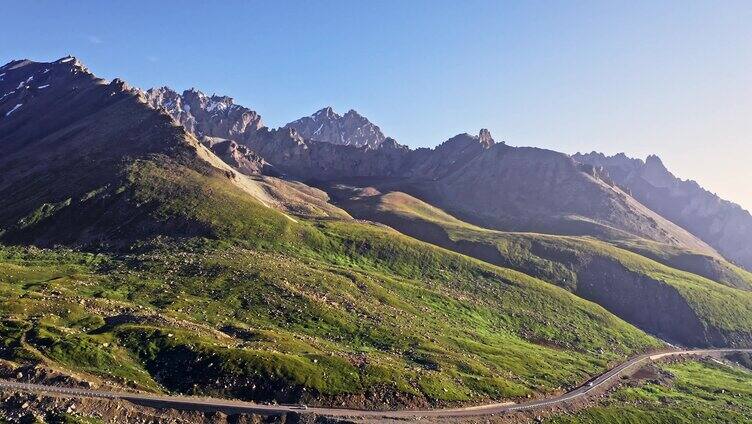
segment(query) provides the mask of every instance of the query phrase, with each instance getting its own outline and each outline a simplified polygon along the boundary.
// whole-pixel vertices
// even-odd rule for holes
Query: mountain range
[[[612,180],[602,166],[595,166],[580,156],[573,157],[544,149],[511,147],[495,141],[487,130],[481,130],[478,136],[461,134],[451,138],[434,149],[410,149],[382,135],[379,128],[352,110],[341,117],[328,107],[276,130],[264,127],[257,112],[235,104],[227,97],[207,96],[195,90],[185,91],[182,96],[167,88],[148,90],[149,104],[163,109],[186,128],[199,128],[194,133],[199,137],[215,137],[240,143],[257,154],[252,161],[260,166],[251,167],[240,165],[237,160],[231,160],[236,168],[255,173],[281,173],[295,179],[311,182],[341,181],[352,179],[368,179],[367,183],[414,194],[472,222],[510,231],[530,231],[559,234],[592,234],[602,237],[619,237],[626,234],[684,247],[710,255],[719,255],[704,239],[646,207]],[[202,98],[208,101],[190,103],[190,98]],[[219,155],[224,143],[213,150]],[[185,112],[183,105],[191,104]],[[359,137],[361,142],[350,141]]]
[[[752,269],[752,249],[749,242],[752,238],[752,215],[737,204],[723,199],[702,187],[694,181],[677,178],[666,168],[660,158],[654,155],[648,156],[645,160],[629,158],[623,154],[608,156],[594,152],[587,154],[577,154],[572,157],[576,160],[597,167],[601,172],[605,171],[610,179],[630,193],[635,199],[691,232],[717,250],[726,257],[747,269]]]
[[[50,63],[16,60],[0,67],[0,291],[0,359],[15,364],[47,364],[83,380],[142,390],[214,395],[260,401],[294,402],[374,408],[432,406],[544,396],[581,383],[618,359],[673,343],[688,346],[752,346],[752,272],[749,213],[690,182],[676,179],[655,156],[644,161],[595,153],[574,155],[495,141],[488,130],[454,136],[431,148],[412,149],[383,134],[379,127],[353,110],[340,116],[329,107],[276,129],[265,126],[259,113],[226,97],[164,87],[142,90],[121,81],[99,79],[76,58],[67,57]]]

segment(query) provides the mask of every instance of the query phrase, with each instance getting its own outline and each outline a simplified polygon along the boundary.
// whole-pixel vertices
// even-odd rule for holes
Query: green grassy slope
[[[25,103],[22,111],[2,121],[3,140],[0,158],[0,195],[7,203],[0,214],[0,304],[0,358],[17,362],[40,362],[88,377],[147,390],[220,395],[251,399],[378,407],[421,405],[533,396],[557,391],[581,381],[630,354],[661,346],[659,342],[596,305],[548,283],[420,242],[386,228],[353,221],[305,220],[264,205],[291,197],[291,205],[320,194],[298,186],[293,194],[240,177],[167,116],[147,107],[139,93],[117,81],[105,84],[76,63],[60,62],[49,73],[57,75],[54,86]],[[30,74],[49,65],[24,63]],[[31,245],[51,247],[40,251]]]
[[[385,195],[367,197],[343,202],[342,206],[355,217],[371,219],[390,225],[411,236],[496,264],[518,270],[564,287],[598,303],[625,319],[642,328],[672,340],[691,345],[752,344],[752,293],[729,287],[691,273],[674,269],[640,255],[605,242],[585,237],[557,236],[526,233],[508,233],[480,228],[458,220],[440,210],[402,193],[390,193]],[[678,251],[661,250],[656,244],[639,245],[633,240],[622,244],[668,258],[669,262],[679,257],[670,255]],[[677,319],[684,320],[683,326],[674,325]],[[745,274],[740,272],[739,276],[748,284]],[[739,270],[727,265],[730,271]]]
[[[745,270],[725,260],[705,255],[682,248],[644,239],[635,238],[624,234],[613,233],[603,239],[616,246],[676,269],[692,273],[734,288],[752,291],[752,273]],[[399,192],[390,192],[382,195],[361,198],[345,201],[344,205],[363,216],[373,216],[384,220],[393,219],[400,219],[437,224],[455,234],[472,239],[472,234],[488,231],[492,231],[457,219],[442,210],[409,195]]]
[[[654,260],[670,267],[689,272],[732,287],[752,292],[752,273],[725,260],[704,255],[684,249],[643,239],[613,239],[608,242],[624,249]]]
[[[4,247],[0,256],[1,357],[15,361],[41,361],[141,389],[222,395],[249,399],[380,406],[512,398],[554,392],[583,380],[626,355],[660,346],[658,342],[599,307],[550,284],[422,243],[380,226],[344,221],[298,221],[261,205],[233,185],[223,183],[221,175],[203,174],[172,162],[136,161],[128,170],[124,203],[140,205],[155,222],[182,222],[205,231],[205,237],[158,238],[132,246],[131,252],[89,254],[66,250]]]
[[[295,400],[306,393],[333,396],[380,390],[435,400],[465,400],[522,396],[572,384],[601,369],[611,359],[657,344],[636,330],[597,307],[536,280],[476,264],[455,264],[448,269],[436,268],[434,277],[418,280],[407,272],[377,271],[379,262],[341,254],[340,261],[363,262],[363,266],[344,266],[239,248],[221,248],[212,243],[117,258],[94,258],[73,253],[8,251],[2,265],[3,357],[13,360],[50,360],[62,366],[142,388],[205,392],[255,399]]]
[[[644,381],[639,385],[620,388],[597,406],[572,415],[552,417],[544,422],[550,424],[595,424],[605,423],[628,424],[662,423],[669,424],[694,423],[748,423],[752,414],[752,373],[709,362],[685,362],[660,367],[672,376],[672,381],[666,384]]]

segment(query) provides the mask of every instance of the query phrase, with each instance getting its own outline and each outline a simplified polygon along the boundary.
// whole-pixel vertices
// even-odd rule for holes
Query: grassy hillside
[[[583,260],[624,255],[617,264],[649,286],[660,280],[682,295],[669,324],[679,322],[694,335],[694,325],[708,325],[707,340],[731,343],[745,341],[742,329],[750,329],[747,298],[704,280],[689,280],[627,251],[594,244],[584,250],[575,238],[555,242],[556,259],[545,254],[547,240],[495,238],[464,224],[455,229],[470,245],[509,259],[507,263],[537,276],[566,275],[573,278],[552,280],[585,296],[581,296],[518,271],[462,255],[410,238],[381,225],[358,222],[327,204],[323,193],[299,185],[240,176],[169,118],[145,105],[139,93],[118,82],[99,81],[77,62],[50,65],[56,88],[31,94],[21,111],[2,121],[3,140],[0,158],[0,195],[7,203],[0,215],[0,358],[20,364],[42,363],[91,381],[151,391],[206,394],[253,400],[370,407],[400,407],[532,397],[563,391],[635,353],[662,347],[662,343],[583,297],[598,299],[599,268]],[[24,75],[39,75],[48,64],[23,63]],[[305,219],[288,212],[336,219]],[[429,225],[450,228],[439,213],[440,225],[424,219]],[[78,87],[76,97],[69,94],[68,87]]]
[[[663,244],[643,239],[610,239],[609,242],[621,248],[654,260],[670,267],[689,272],[734,288],[748,291],[752,291],[752,273],[725,260],[701,254],[677,247]]]
[[[335,255],[342,264],[208,244],[158,250],[117,258],[76,253],[5,249],[2,268],[3,357],[15,361],[40,360],[141,388],[206,392],[255,399],[295,400],[308,394],[325,396],[352,395],[371,390],[434,400],[466,400],[522,396],[576,383],[622,355],[656,345],[654,341],[595,306],[528,277],[475,264],[459,262],[435,269],[436,275],[418,280],[409,270],[419,264],[404,261],[401,272],[385,267],[379,259],[348,255],[344,249]],[[418,258],[431,262],[435,259],[418,251]]]
[[[384,227],[348,221],[302,221],[265,207],[219,175],[204,174],[167,162],[137,161],[129,169],[127,183],[120,191],[126,195],[125,204],[137,204],[156,222],[179,223],[193,229],[204,229],[203,238],[184,230],[182,239],[161,236],[118,253],[83,253],[70,250],[4,247],[0,255],[2,358],[18,362],[41,361],[97,378],[147,390],[206,393],[250,399],[377,406],[408,405],[534,396],[574,385],[628,354],[660,346],[658,342],[597,306],[556,287],[520,273],[486,264],[409,238]]]
[[[616,246],[661,263],[667,266],[692,273],[734,288],[752,291],[752,273],[745,270],[725,260],[695,252],[676,246],[669,245],[645,239],[635,238],[627,234],[615,231],[609,235],[604,234],[603,239]],[[389,192],[383,195],[367,196],[344,201],[343,205],[365,217],[372,216],[385,220],[392,219],[400,219],[437,224],[456,235],[472,239],[474,233],[493,231],[459,220],[440,209],[404,193],[398,192]]]
[[[666,374],[661,381],[644,381],[639,384],[622,387],[597,406],[572,415],[554,417],[545,421],[548,424],[585,424],[616,423],[620,424],[635,423],[673,424],[706,422],[723,423],[748,423],[752,412],[752,373],[736,368],[732,368],[710,362],[687,362],[661,366],[661,370]]]
[[[372,219],[389,225],[411,236],[499,265],[516,269],[566,288],[601,305],[639,327],[677,342],[694,345],[752,344],[752,293],[728,287],[695,274],[675,269],[608,243],[585,237],[557,236],[527,233],[507,233],[480,228],[458,220],[438,209],[405,194],[394,192],[390,194],[356,198],[341,203],[355,217]],[[619,244],[663,259],[667,262],[678,262],[683,251],[661,250],[657,244],[639,244],[633,240]],[[735,273],[744,284],[749,284],[748,274],[726,263],[726,270]],[[679,317],[685,320],[681,326],[674,324]]]

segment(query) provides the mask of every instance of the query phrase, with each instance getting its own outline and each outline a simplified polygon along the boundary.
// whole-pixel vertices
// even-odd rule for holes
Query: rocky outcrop
[[[227,164],[244,174],[249,175],[261,175],[278,176],[277,171],[259,155],[245,145],[241,145],[232,140],[206,136],[201,139],[202,143]]]
[[[162,109],[172,116],[177,122],[191,132],[199,137],[207,136],[224,138],[240,142],[244,142],[252,138],[257,130],[264,127],[261,117],[258,113],[249,109],[235,104],[232,98],[225,96],[208,96],[195,89],[189,89],[180,94],[168,87],[149,89],[146,93],[147,102],[153,107]]]
[[[433,149],[417,149],[413,154],[413,167],[404,170],[405,176],[435,180],[446,177],[462,169],[469,163],[493,147],[495,143],[488,130],[482,129],[476,137],[466,133],[454,136]],[[503,142],[498,148],[503,148]]]
[[[330,143],[339,145],[376,148],[383,143],[386,138],[380,128],[354,110],[350,110],[343,115],[336,114],[331,107],[326,107],[307,117],[289,123],[284,127],[293,129],[305,139]]]
[[[606,156],[600,153],[593,152],[588,154],[577,154],[572,157],[577,161],[602,168],[614,182],[630,192],[632,196],[643,204],[687,230],[713,247],[727,258],[752,271],[752,215],[737,204],[725,200],[705,189],[694,181],[677,178],[668,170],[657,156],[651,155],[645,161],[628,157],[622,153],[614,156]]]

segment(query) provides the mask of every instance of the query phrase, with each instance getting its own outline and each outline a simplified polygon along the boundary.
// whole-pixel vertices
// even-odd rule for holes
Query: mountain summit
[[[235,104],[233,99],[227,96],[207,95],[200,91],[193,88],[186,90],[181,94],[168,87],[150,88],[146,93],[146,98],[152,107],[164,109],[168,113],[179,123],[198,137],[209,136],[244,141],[253,136],[260,128],[264,127],[261,117],[258,113],[247,108]]]
[[[341,145],[361,147],[367,146],[373,148],[378,147],[386,139],[380,128],[354,110],[350,110],[342,116],[333,111],[332,107],[326,107],[309,116],[289,123],[284,127],[295,129],[302,137],[315,141],[321,141]]]

